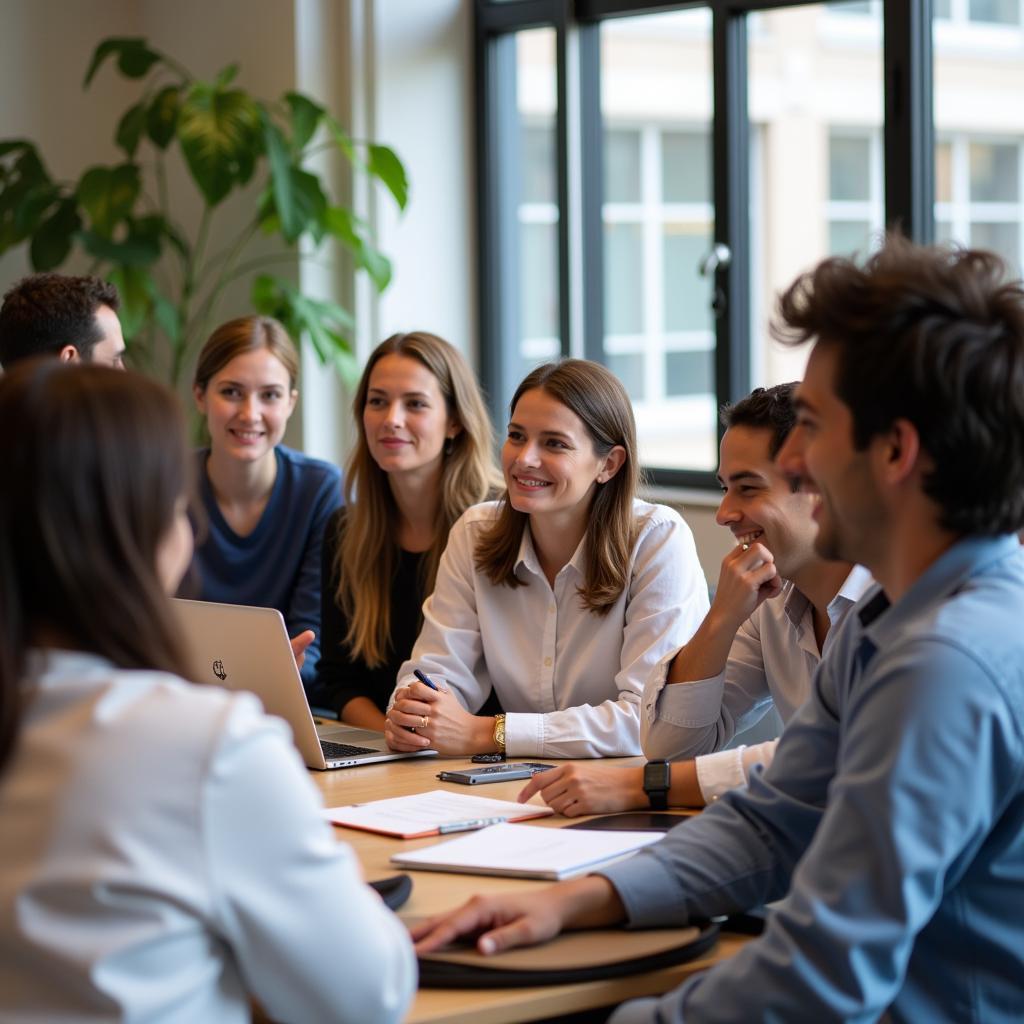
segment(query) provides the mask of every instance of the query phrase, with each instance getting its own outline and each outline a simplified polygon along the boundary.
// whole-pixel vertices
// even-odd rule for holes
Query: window
[[[485,380],[498,412],[528,367],[559,354],[602,360],[622,380],[634,403],[643,460],[658,483],[713,487],[719,429],[716,409],[760,384],[798,377],[806,354],[778,350],[767,333],[777,291],[828,253],[865,254],[894,220],[919,239],[931,238],[934,216],[1005,249],[1020,248],[1019,188],[1011,198],[1008,181],[1022,168],[1017,140],[993,134],[961,141],[964,125],[932,141],[930,62],[919,46],[925,0],[886,4],[876,0],[708,0],[650,12],[648,0],[475,0],[479,75],[481,315]],[[1014,37],[1020,3],[932,0],[942,24],[970,21]],[[932,171],[944,187],[966,188],[965,205],[932,198]],[[885,84],[900,95],[886,103]]]

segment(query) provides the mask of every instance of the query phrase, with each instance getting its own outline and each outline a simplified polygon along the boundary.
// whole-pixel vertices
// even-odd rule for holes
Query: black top
[[[339,578],[335,562],[338,546],[340,524],[346,510],[340,509],[327,521],[322,548],[321,639],[321,655],[314,681],[307,691],[311,706],[333,709],[340,715],[348,702],[359,695],[368,698],[384,713],[396,682],[399,668],[410,655],[421,625],[421,608],[424,598],[419,571],[424,554],[401,550],[398,567],[390,586],[391,635],[385,663],[371,669],[362,658],[353,659],[345,642],[349,621],[336,600]]]

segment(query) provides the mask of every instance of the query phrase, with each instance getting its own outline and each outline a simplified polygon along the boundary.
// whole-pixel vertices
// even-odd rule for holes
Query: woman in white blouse
[[[504,751],[511,757],[594,757],[639,754],[639,701],[646,679],[664,655],[689,639],[708,609],[707,590],[690,531],[676,511],[635,498],[639,478],[635,426],[629,398],[618,379],[598,363],[571,359],[538,367],[527,376],[514,394],[502,465],[507,491],[502,500],[472,507],[454,525],[410,660],[403,664],[388,714],[386,734],[391,747],[404,751],[431,747],[449,755]],[[492,717],[476,714],[493,688],[506,714]],[[415,678],[414,669],[426,675],[434,687]]]
[[[185,682],[186,662],[170,600],[192,554],[192,535],[185,507],[189,459],[181,410],[170,392],[143,378],[93,365],[69,367],[56,361],[19,365],[0,378],[0,429],[10,442],[0,449],[0,565],[0,909],[0,1020],[215,1022],[229,1024],[250,1020],[250,998],[255,997],[275,1021],[395,1022],[401,1019],[415,989],[416,965],[405,929],[363,882],[350,849],[338,843],[322,818],[322,805],[281,721],[264,716],[255,698]]]

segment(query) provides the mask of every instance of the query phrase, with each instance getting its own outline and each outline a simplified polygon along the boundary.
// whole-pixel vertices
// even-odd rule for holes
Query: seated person
[[[0,313],[0,365],[9,370],[18,360],[35,356],[51,356],[66,362],[85,362],[123,369],[125,344],[117,311],[121,303],[118,292],[113,284],[95,277],[65,275],[48,272],[29,276],[19,281],[5,294]]]
[[[503,500],[470,508],[453,527],[432,594],[424,605],[424,624],[409,660],[401,667],[385,733],[395,750],[414,750],[429,746],[448,754],[507,751],[509,756],[596,757],[639,753],[639,701],[645,680],[662,658],[689,638],[708,609],[707,590],[690,531],[676,511],[635,499],[639,472],[634,421],[628,394],[615,376],[597,363],[572,359],[540,366],[528,375],[514,394],[502,463],[507,491]],[[492,688],[507,713],[494,716],[480,712]],[[413,678],[417,668],[434,681],[437,690]]]
[[[281,721],[265,715],[252,695],[191,684],[177,621],[168,599],[189,563],[193,537],[185,509],[190,463],[180,405],[168,391],[149,380],[103,368],[27,361],[0,378],[0,429],[19,443],[0,446],[0,474],[19,485],[0,489],[0,821],[0,1020],[248,1022],[252,996],[278,1021],[401,1021],[416,987],[416,967],[406,929],[365,884],[351,848],[337,842],[322,816],[322,803]]]
[[[782,468],[820,496],[815,547],[821,557],[864,565],[878,581],[842,624],[815,676],[809,699],[786,726],[771,765],[639,854],[590,876],[538,892],[476,899],[453,914],[427,922],[414,933],[423,952],[459,934],[471,934],[485,953],[547,938],[568,927],[676,925],[774,902],[763,934],[733,956],[663,996],[622,1004],[608,1024],[696,1021],[866,1021],[1012,1023],[1024,1019],[1024,630],[1024,556],[1015,533],[1024,523],[1024,287],[1007,283],[1003,262],[991,253],[919,247],[893,237],[863,266],[834,257],[798,279],[780,299],[781,337],[793,341],[816,340],[797,394],[798,421],[777,458]]]
[[[719,480],[724,492],[716,520],[731,530],[739,543],[723,560],[717,590],[708,615],[686,646],[660,666],[645,688],[641,725],[643,751],[649,758],[691,758],[668,765],[662,760],[648,768],[599,764],[569,764],[535,776],[519,796],[524,802],[537,792],[556,810],[568,816],[669,805],[699,806],[712,801],[734,785],[746,784],[753,763],[770,764],[777,740],[722,750],[735,734],[753,726],[774,705],[785,723],[809,696],[812,676],[838,625],[873,581],[865,569],[822,559],[814,551],[816,497],[794,491],[774,459],[797,419],[791,383],[757,391],[721,413],[726,430],[721,443]]]
[[[383,731],[387,706],[401,664],[408,659],[422,623],[421,606],[431,590],[452,523],[468,508],[497,492],[500,480],[493,459],[493,430],[475,378],[460,352],[438,336],[419,331],[392,335],[371,353],[352,403],[358,438],[349,460],[345,481],[346,505],[329,519],[322,548],[321,656],[309,695],[312,704],[335,711],[346,723]]]
[[[308,684],[313,678],[319,656],[321,549],[327,519],[341,505],[341,475],[335,466],[289,449],[280,443],[297,399],[298,354],[281,324],[269,317],[251,316],[228,321],[213,332],[199,355],[193,385],[195,401],[208,426],[210,446],[197,452],[199,492],[207,519],[195,556],[200,599],[223,603],[272,607],[280,610],[298,656],[305,649],[302,677]]]

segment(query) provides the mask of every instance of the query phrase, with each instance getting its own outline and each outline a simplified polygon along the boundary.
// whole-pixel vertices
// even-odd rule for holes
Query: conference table
[[[625,978],[575,984],[487,990],[420,989],[406,1018],[407,1024],[507,1024],[551,1018],[600,1007],[611,1007],[629,998],[665,992],[689,975],[734,954],[747,939],[725,933],[708,953],[686,964]],[[329,808],[440,789],[513,801],[525,782],[513,781],[470,787],[438,781],[435,776],[442,769],[473,767],[466,758],[416,758],[327,772],[310,772]],[[547,882],[414,870],[412,895],[398,913],[406,921],[436,914],[459,905],[474,894],[519,891],[551,885]],[[409,841],[338,826],[335,834],[354,848],[369,881],[398,873],[389,862],[389,856],[450,839],[447,835]],[[556,815],[531,821],[541,827],[560,827],[568,820]],[[641,758],[624,758],[622,765],[641,764]]]

